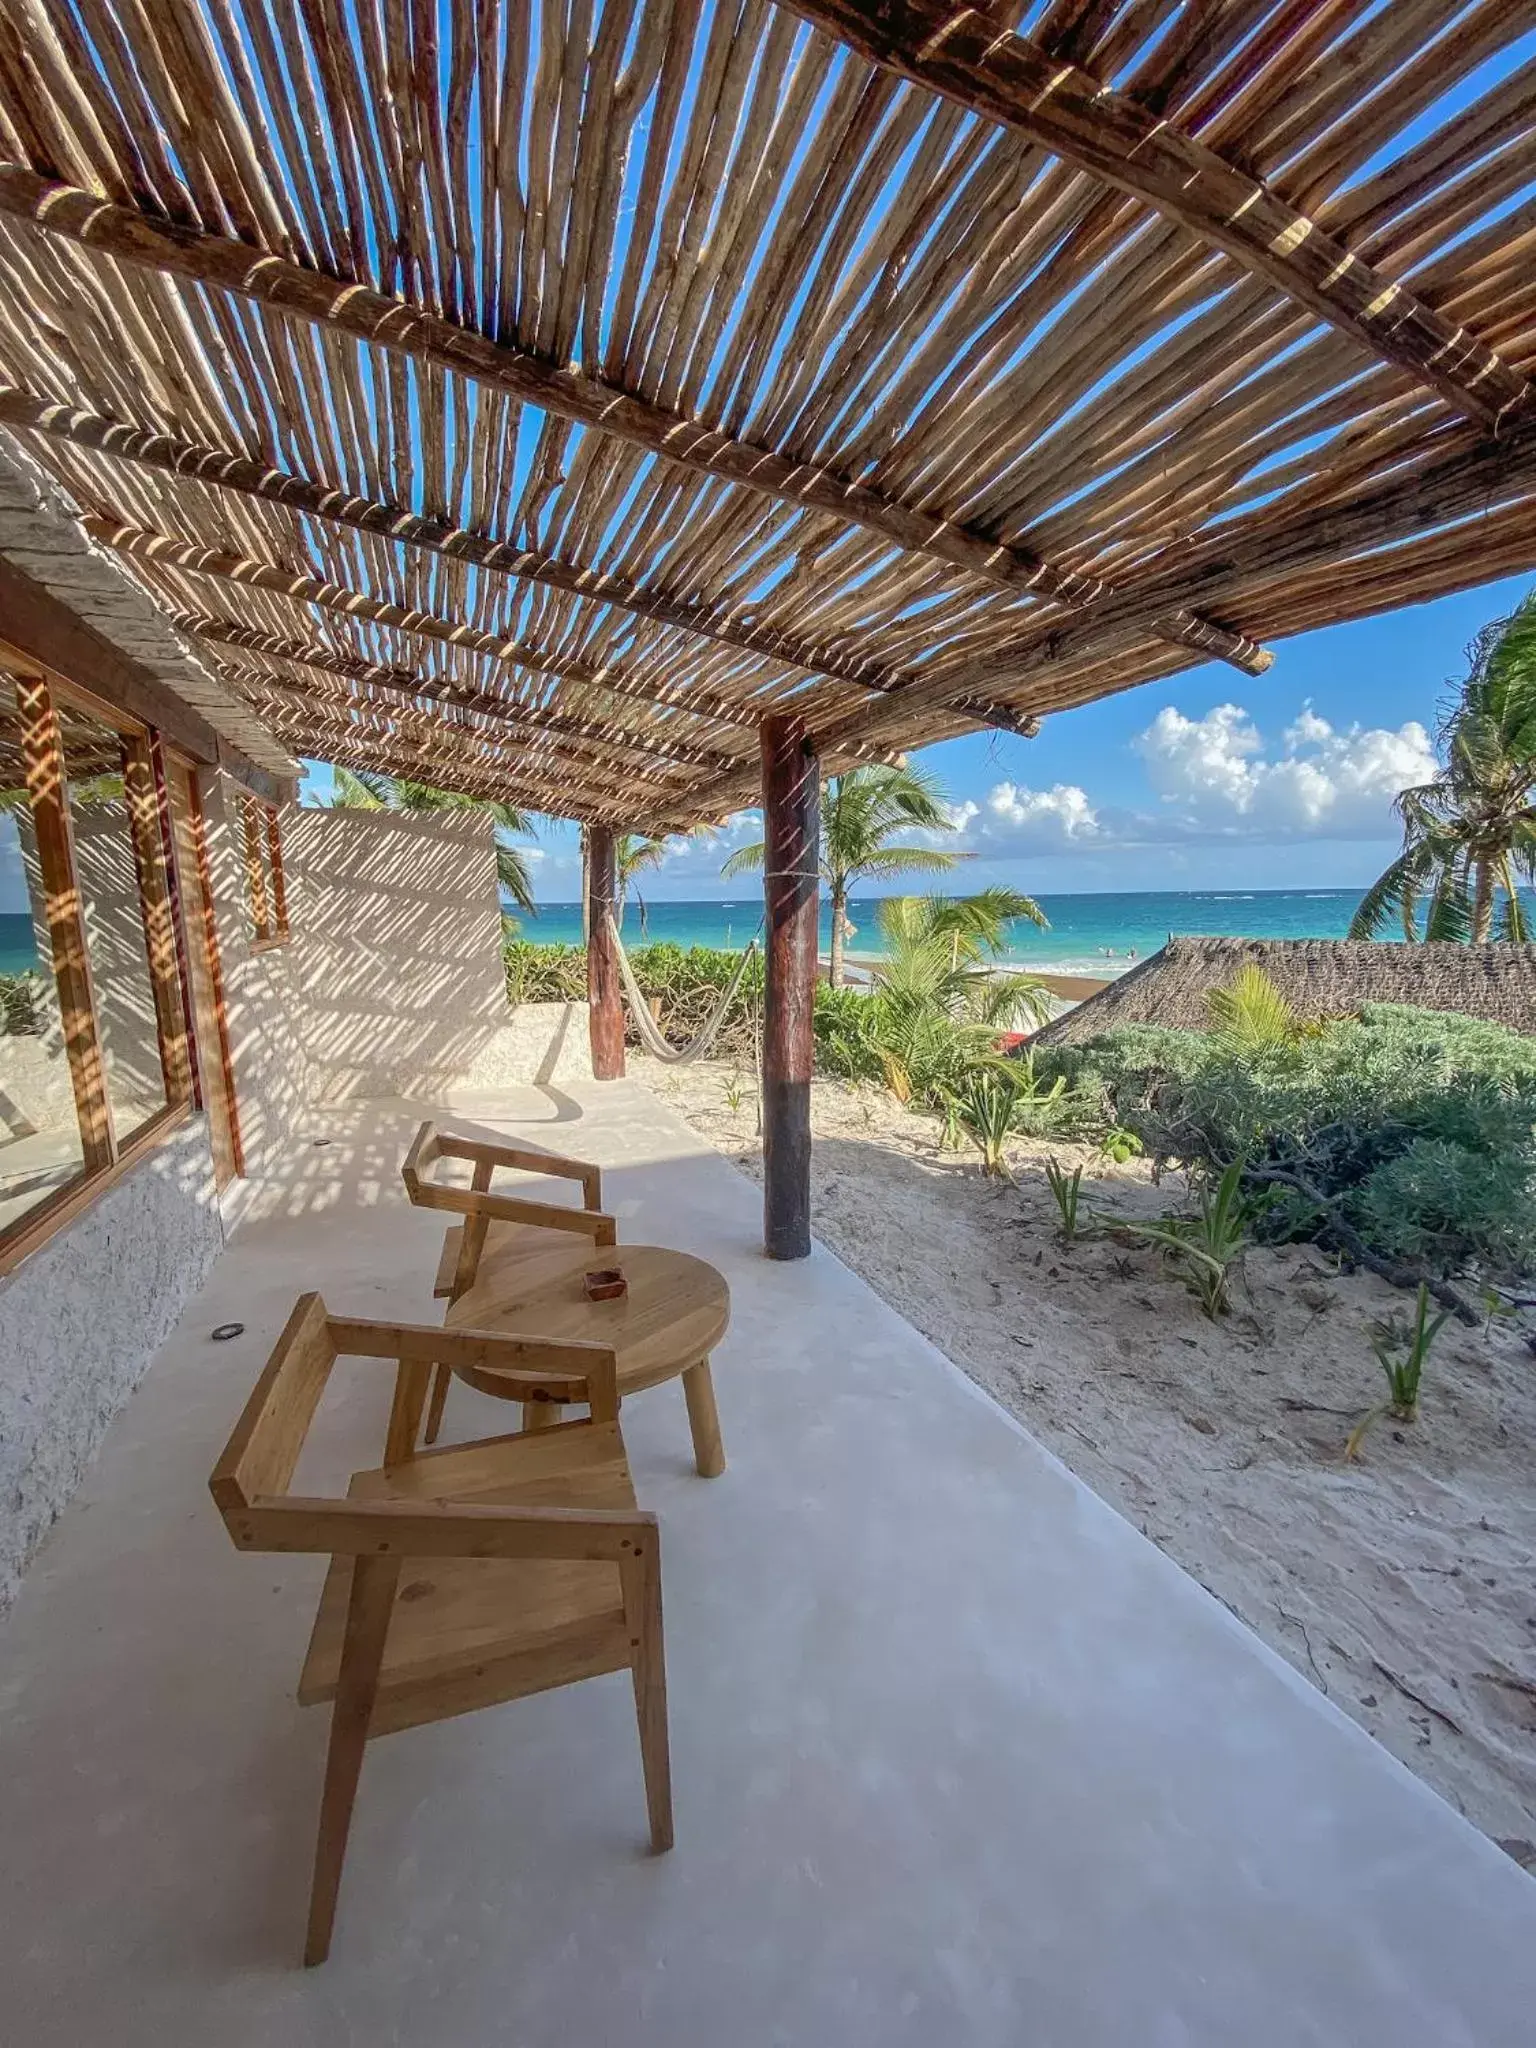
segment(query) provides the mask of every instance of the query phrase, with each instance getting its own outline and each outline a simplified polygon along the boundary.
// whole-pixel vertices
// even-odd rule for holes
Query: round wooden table
[[[726,1469],[708,1357],[729,1323],[729,1292],[724,1276],[702,1259],[661,1247],[628,1245],[602,1248],[581,1244],[532,1254],[520,1249],[499,1257],[489,1245],[473,1284],[447,1311],[446,1326],[552,1339],[575,1339],[605,1344],[614,1350],[620,1399],[674,1377],[681,1376],[699,1473],[714,1477]],[[624,1272],[628,1291],[617,1299],[591,1301],[582,1282],[586,1272],[614,1268]],[[543,1402],[524,1406],[524,1427],[535,1428],[559,1419],[556,1409]],[[482,1391],[495,1392],[493,1371],[476,1371],[472,1383]]]

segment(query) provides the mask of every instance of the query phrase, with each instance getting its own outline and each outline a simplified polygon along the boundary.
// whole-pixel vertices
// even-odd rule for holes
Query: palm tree
[[[1404,938],[1415,939],[1420,904],[1426,904],[1425,938],[1482,944],[1495,935],[1504,940],[1525,941],[1532,935],[1518,885],[1536,880],[1536,656],[1536,594],[1534,589],[1513,614],[1484,628],[1470,650],[1470,671],[1439,735],[1447,763],[1432,782],[1401,792],[1396,805],[1404,830],[1403,850],[1363,898],[1349,930],[1351,938],[1374,938],[1388,921],[1399,920]]]
[[[939,831],[952,828],[942,795],[932,777],[911,766],[868,765],[829,780],[823,789],[820,870],[831,904],[831,983],[842,985],[846,937],[854,931],[846,912],[852,886],[863,879],[888,878],[903,872],[948,872],[964,858],[963,854],[931,846],[889,843],[897,833],[910,828]],[[760,842],[734,851],[720,872],[727,878],[764,865],[764,845]],[[1037,906],[1023,913],[1044,924]]]
[[[1041,922],[1038,907],[1025,894],[998,886],[961,899],[938,896],[888,898],[880,904],[877,917],[886,953],[875,973],[877,991],[895,1005],[943,1015],[952,1022],[1008,1029],[1022,1023],[1037,1026],[1050,1019],[1050,992],[1033,976],[1000,974],[993,965],[1006,946],[1007,924],[1019,917]]]
[[[405,811],[419,813],[466,809],[482,810],[490,814],[496,831],[496,866],[498,885],[526,912],[535,909],[532,882],[527,860],[522,850],[502,843],[501,833],[535,834],[532,816],[507,803],[480,798],[373,771],[354,771],[338,766],[333,769],[334,780],[331,807]]]
[[[638,834],[620,834],[614,840],[615,890],[615,922],[622,931],[626,903],[635,875],[660,867],[667,849],[667,840]],[[642,937],[645,929],[646,910],[643,900],[635,890],[635,898],[640,912]]]

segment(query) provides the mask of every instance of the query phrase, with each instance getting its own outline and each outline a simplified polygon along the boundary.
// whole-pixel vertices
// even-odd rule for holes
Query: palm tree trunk
[[[1493,864],[1486,858],[1477,863],[1471,935],[1473,944],[1485,944],[1490,939],[1495,878]]]
[[[834,882],[831,891],[831,929],[829,979],[832,987],[841,987],[844,979],[844,932],[846,888]]]

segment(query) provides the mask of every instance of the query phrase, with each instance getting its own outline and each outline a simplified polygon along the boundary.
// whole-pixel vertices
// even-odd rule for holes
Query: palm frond
[[[1297,1013],[1270,976],[1252,960],[1244,964],[1226,986],[1210,991],[1206,1000],[1213,1034],[1225,1049],[1241,1052],[1289,1044],[1299,1035]]]
[[[765,843],[760,841],[735,849],[722,865],[720,872],[722,877],[728,879],[762,868],[765,858]]]

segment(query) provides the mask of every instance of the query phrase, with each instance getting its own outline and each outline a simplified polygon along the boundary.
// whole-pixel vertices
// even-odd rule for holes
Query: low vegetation
[[[44,988],[41,978],[34,973],[25,972],[18,975],[0,974],[0,1035],[31,1035],[41,1031],[41,1004]]]
[[[1369,1333],[1371,1347],[1387,1381],[1390,1396],[1386,1402],[1368,1411],[1353,1430],[1346,1446],[1346,1458],[1353,1461],[1371,1424],[1384,1414],[1406,1424],[1417,1421],[1419,1394],[1424,1364],[1441,1329],[1449,1319],[1449,1310],[1430,1317],[1430,1288],[1421,1282],[1417,1291],[1416,1312],[1410,1325],[1401,1315],[1374,1322]]]
[[[1254,1236],[1261,1242],[1317,1241],[1400,1282],[1437,1284],[1470,1265],[1493,1277],[1522,1273],[1536,1265],[1536,1179],[1533,1175],[1533,1134],[1536,1130],[1536,1043],[1510,1030],[1459,1016],[1388,1005],[1368,1005],[1356,1016],[1322,1023],[1294,1037],[1240,1044],[1226,1031],[1201,1033],[1130,1026],[1079,1046],[1040,1053],[1040,1065],[1096,1098],[1106,1119],[1134,1134],[1158,1168],[1177,1165],[1211,1178],[1239,1163]]]
[[[1243,1163],[1235,1160],[1215,1181],[1203,1180],[1198,1185],[1198,1213],[1190,1216],[1175,1215],[1120,1224],[1132,1235],[1160,1248],[1177,1270],[1207,1318],[1213,1321],[1230,1311],[1230,1278],[1251,1239],[1249,1229],[1252,1211],[1243,1194]]]
[[[1241,1218],[1241,1235],[1265,1244],[1311,1241],[1409,1287],[1422,1280],[1464,1319],[1472,1313],[1449,1279],[1469,1269],[1495,1282],[1536,1268],[1536,1042],[1484,1021],[1391,1005],[1368,1005],[1356,1016],[1320,1022],[1296,1017],[1255,969],[1218,994],[1209,1032],[1126,1026],[1080,1046],[1043,1047],[1000,1058],[1006,1032],[1041,1015],[1038,984],[987,972],[1011,910],[994,891],[973,899],[893,899],[880,912],[889,953],[870,990],[819,985],[813,1018],[820,1072],[886,1088],[906,1105],[942,1117],[949,1140],[974,1143],[986,1174],[1006,1173],[1006,1144],[1017,1137],[1092,1142],[1117,1163],[1145,1152],[1155,1170],[1187,1170],[1203,1207],[1171,1223],[1194,1233]],[[692,1035],[734,971],[734,955],[661,943],[631,952],[638,981],[674,1040]],[[513,1001],[585,999],[584,949],[510,941],[505,952]],[[762,965],[754,960],[726,1019],[717,1048],[724,1058],[755,1063],[762,1005]],[[1206,1260],[1180,1253],[1206,1293],[1219,1314],[1226,1282]]]

